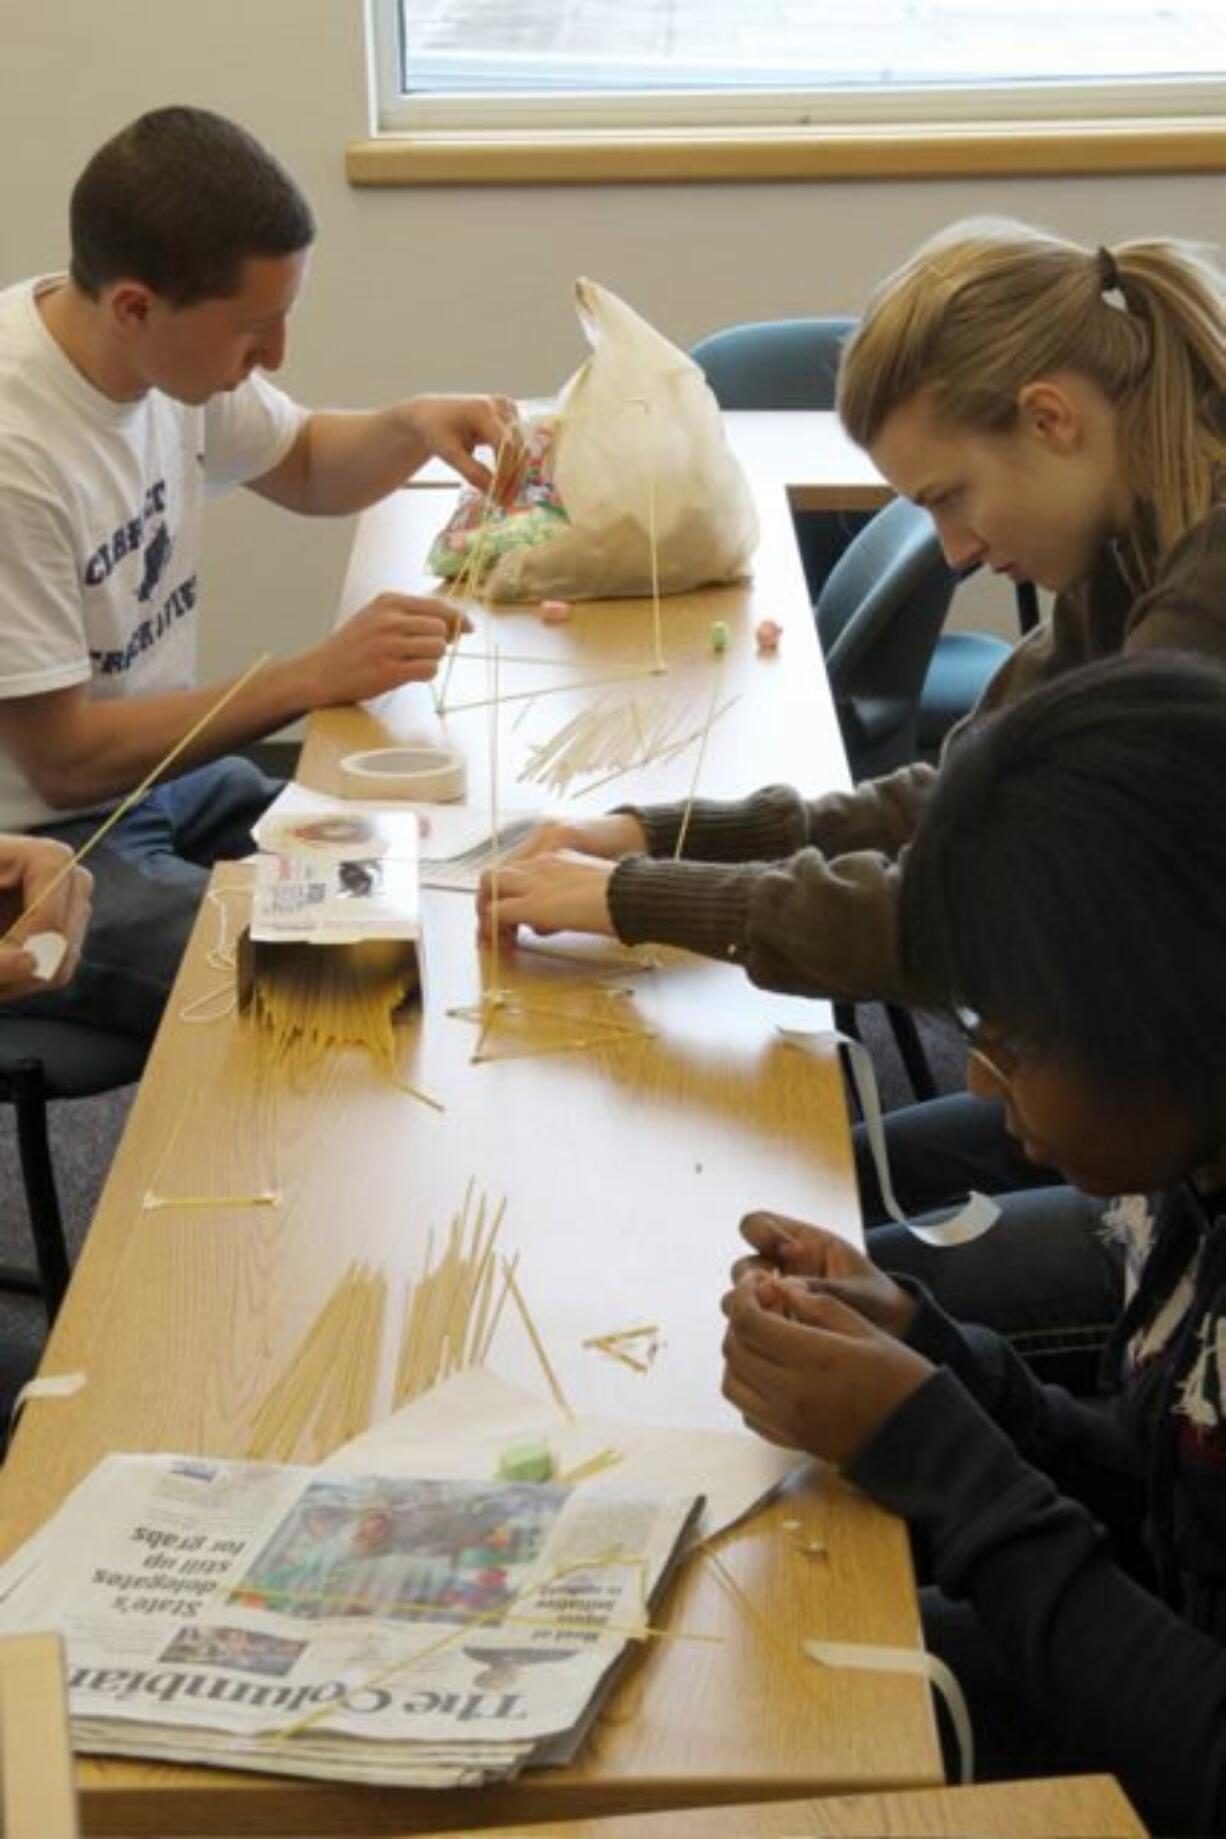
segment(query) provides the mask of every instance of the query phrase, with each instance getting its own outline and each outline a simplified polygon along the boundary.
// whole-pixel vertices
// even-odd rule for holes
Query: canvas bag
[[[556,409],[527,428],[532,462],[511,503],[500,506],[469,492],[430,553],[433,566],[454,577],[470,544],[481,544],[476,585],[492,599],[643,597],[652,593],[653,532],[660,593],[671,594],[742,577],[758,541],[758,524],[748,485],[726,439],[718,406],[700,368],[608,289],[583,278],[574,287],[578,314],[592,354],[562,389]]]

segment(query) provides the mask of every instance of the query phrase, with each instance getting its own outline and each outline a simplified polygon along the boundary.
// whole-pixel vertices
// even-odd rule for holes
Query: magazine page
[[[257,941],[295,941],[321,944],[350,942],[365,938],[415,940],[419,933],[418,862],[418,818],[413,812],[366,806],[359,808],[304,796],[292,801],[289,787],[258,823],[253,833],[262,851],[256,859],[250,936]]]

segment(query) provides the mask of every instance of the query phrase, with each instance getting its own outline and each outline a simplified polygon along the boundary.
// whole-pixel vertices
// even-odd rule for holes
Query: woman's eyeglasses
[[[985,1038],[983,1022],[976,1012],[960,1005],[952,1011],[953,1019],[966,1044],[968,1053],[1004,1091],[1008,1090],[1016,1070],[1018,1055],[1005,1040]]]

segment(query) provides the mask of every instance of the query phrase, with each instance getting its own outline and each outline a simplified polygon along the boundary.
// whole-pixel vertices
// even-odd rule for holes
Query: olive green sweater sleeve
[[[626,943],[665,942],[742,964],[753,981],[767,988],[839,998],[893,992],[902,985],[894,954],[897,870],[893,859],[914,831],[922,801],[936,774],[930,766],[916,765],[851,791],[808,802],[790,786],[770,786],[741,802],[695,801],[686,827],[684,860],[672,858],[686,817],[683,803],[637,809],[647,834],[649,854],[625,858],[615,869],[609,888],[610,912],[617,932]]]
[[[775,784],[739,801],[696,800],[686,824],[684,803],[629,807],[646,831],[648,853],[624,858],[609,883],[609,908],[616,932],[626,943],[662,942],[741,963],[755,984],[835,1000],[908,999],[895,938],[900,861],[937,775],[932,767],[914,764],[880,780],[807,801],[797,789]],[[991,681],[976,711],[949,738],[950,747],[971,723],[1050,679],[1093,659],[1162,646],[1226,657],[1226,506],[1219,505],[1171,550],[1145,593],[1130,587],[1125,562],[1112,546],[1103,549],[1087,582],[1057,599],[1050,617],[1014,649]],[[684,826],[684,859],[673,859]]]

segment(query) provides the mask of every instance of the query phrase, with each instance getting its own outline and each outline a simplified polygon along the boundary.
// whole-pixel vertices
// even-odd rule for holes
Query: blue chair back
[[[841,347],[855,326],[854,318],[828,317],[749,322],[713,333],[691,348],[690,356],[700,365],[721,406],[729,409],[830,410],[834,405]]]
[[[825,583],[815,608],[815,618],[853,779],[860,780],[888,772],[916,757],[920,701],[930,663],[959,578],[946,563],[930,516],[908,500],[897,499],[875,514],[847,549]]]
[[[848,316],[746,322],[715,332],[692,346],[690,355],[700,366],[721,407],[725,409],[828,410],[834,407],[837,375],[842,346],[857,322]],[[871,514],[851,512],[802,512],[794,514],[798,544],[811,600],[816,601],[828,574]]]

